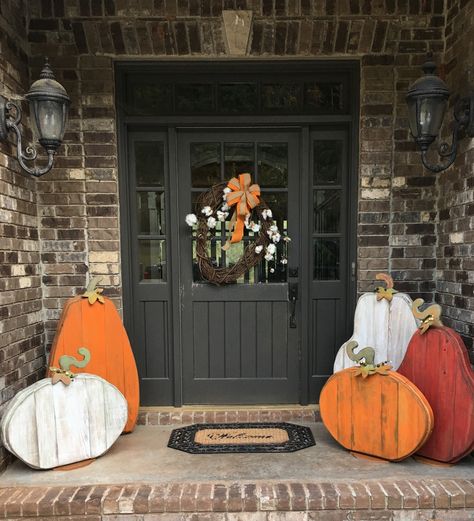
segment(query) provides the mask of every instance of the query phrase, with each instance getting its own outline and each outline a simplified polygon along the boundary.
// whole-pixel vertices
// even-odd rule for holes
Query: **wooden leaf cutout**
[[[57,372],[53,374],[52,379],[52,384],[55,385],[59,382],[61,381],[64,385],[68,386],[72,382],[71,378],[64,373],[60,372]]]
[[[103,304],[105,302],[104,297],[100,294],[103,292],[103,288],[96,288],[97,284],[102,280],[102,277],[94,277],[89,283],[85,291],[81,296],[88,299],[89,304],[93,305],[97,301]]]

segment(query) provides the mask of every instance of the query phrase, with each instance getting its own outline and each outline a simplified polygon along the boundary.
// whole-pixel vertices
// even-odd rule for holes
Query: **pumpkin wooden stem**
[[[366,347],[362,349],[356,354],[354,351],[358,346],[358,342],[354,341],[349,341],[346,347],[346,351],[347,355],[351,360],[355,362],[360,363],[363,358],[366,365],[373,365],[375,357],[375,350],[371,347]]]
[[[82,347],[78,349],[78,353],[83,356],[83,360],[79,361],[73,356],[68,355],[64,355],[59,358],[59,364],[62,370],[66,372],[70,370],[70,366],[72,365],[78,368],[83,368],[89,363],[91,356],[90,352],[86,347]]]
[[[440,318],[441,314],[441,307],[437,304],[432,304],[422,311],[421,312],[419,308],[424,304],[424,300],[422,298],[418,298],[413,302],[412,306],[412,310],[415,317],[421,321],[421,325],[419,327],[421,335],[423,334],[431,327],[442,327],[443,325]]]
[[[102,280],[102,277],[93,277],[90,281],[86,289],[86,290],[82,296],[84,298],[88,298],[89,304],[93,305],[97,301],[104,304],[104,297],[100,294],[103,292],[103,288],[97,288],[98,283]]]
[[[376,274],[376,280],[381,280],[385,282],[386,288],[380,286],[375,289],[377,301],[379,301],[384,298],[389,302],[393,299],[393,295],[398,292],[394,288],[394,282],[392,277],[388,274],[382,273]]]

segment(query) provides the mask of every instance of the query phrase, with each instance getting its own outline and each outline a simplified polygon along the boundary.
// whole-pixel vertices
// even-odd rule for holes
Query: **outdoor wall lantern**
[[[56,80],[47,59],[39,79],[33,83],[25,97],[29,101],[31,114],[37,134],[39,142],[47,152],[49,162],[43,167],[30,167],[24,162],[36,160],[37,152],[33,147],[28,146],[23,150],[21,133],[18,125],[21,121],[22,113],[20,106],[15,102],[7,99],[0,95],[0,141],[6,141],[9,131],[15,132],[17,137],[17,159],[22,168],[31,175],[38,177],[48,172],[52,167],[55,154],[63,139],[66,125],[70,99],[64,87]]]
[[[474,137],[474,93],[456,102],[454,109],[454,125],[451,145],[443,143],[439,146],[438,153],[442,161],[442,164],[429,164],[427,160],[427,153],[430,146],[439,134],[450,93],[444,81],[435,73],[436,65],[429,54],[428,58],[422,67],[425,75],[414,82],[409,89],[406,98],[408,109],[411,134],[421,151],[422,164],[428,169],[434,172],[441,172],[450,166],[454,161],[456,157],[459,134],[463,128],[468,136]]]

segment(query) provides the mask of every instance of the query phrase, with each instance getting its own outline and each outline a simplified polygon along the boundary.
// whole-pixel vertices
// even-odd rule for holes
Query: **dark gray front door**
[[[300,390],[299,367],[300,333],[301,329],[299,303],[296,307],[295,327],[290,327],[290,315],[292,311],[288,296],[289,283],[297,283],[300,260],[300,163],[299,132],[286,130],[234,131],[220,130],[178,132],[179,214],[183,217],[180,229],[180,291],[182,330],[182,381],[183,402],[187,404],[199,404],[298,403]],[[281,231],[288,234],[292,240],[288,243],[280,241],[275,262],[264,261],[233,285],[216,287],[202,280],[197,266],[191,229],[184,224],[184,215],[195,209],[194,203],[200,194],[214,184],[248,171],[261,188],[262,196],[270,207]],[[248,231],[243,242],[234,245],[225,253],[221,249],[229,232],[228,223],[224,226],[220,224],[215,239],[209,245],[209,253],[220,266],[230,265],[240,256],[246,242],[253,239]],[[286,257],[288,264],[281,262]]]

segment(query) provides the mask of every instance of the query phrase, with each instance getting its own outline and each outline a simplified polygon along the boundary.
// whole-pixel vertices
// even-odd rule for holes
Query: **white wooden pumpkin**
[[[376,352],[375,364],[389,361],[395,371],[403,361],[410,340],[418,326],[418,322],[412,312],[412,299],[405,293],[389,293],[389,299],[380,297],[377,293],[364,293],[358,300],[355,312],[353,334],[349,340],[342,345],[336,356],[334,367],[335,372],[357,365],[355,361],[350,360],[346,352],[347,343],[355,341],[360,345],[369,345],[374,347]]]
[[[89,374],[78,374],[68,386],[60,382],[53,385],[51,378],[46,378],[21,391],[12,399],[3,416],[0,426],[0,430],[4,446],[11,452],[29,466],[39,469],[48,469],[98,457],[107,451],[120,435],[127,421],[127,401],[117,388],[100,377]]]

